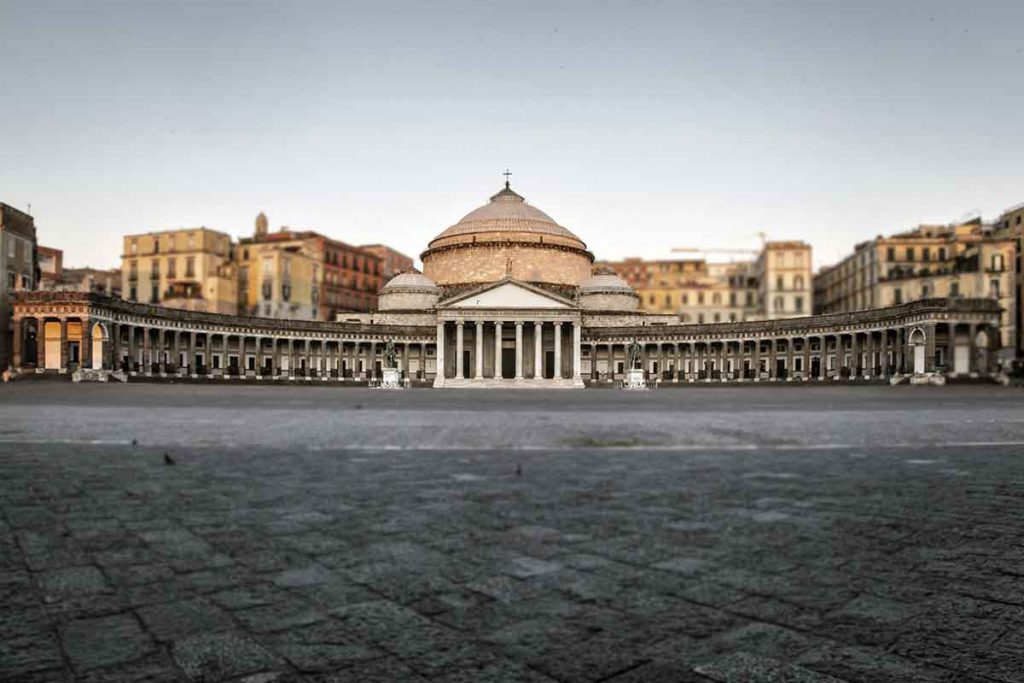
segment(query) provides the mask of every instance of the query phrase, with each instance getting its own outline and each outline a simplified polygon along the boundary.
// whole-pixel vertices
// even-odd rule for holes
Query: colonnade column
[[[148,374],[151,370],[150,330],[147,327],[141,327],[143,337],[142,344],[142,360],[140,364],[140,371],[144,374]]]
[[[523,379],[523,321],[515,321],[516,339],[516,349],[515,372],[515,378],[518,380]]]
[[[535,353],[534,374],[534,379],[542,379],[544,375],[542,361],[542,327],[543,323],[540,321],[534,321],[534,349]]]
[[[607,373],[607,380],[610,382],[614,380],[615,369],[614,350],[614,342],[609,342],[608,345]]]
[[[494,365],[494,378],[498,379],[502,379],[502,323],[500,320],[495,322],[495,342]]]
[[[445,357],[444,353],[445,343],[445,322],[440,320],[437,324],[436,343],[436,364],[435,385],[439,386],[442,385],[445,378]],[[426,369],[424,357],[424,364],[423,369],[425,378]]]
[[[760,380],[760,349],[761,341],[759,337],[753,341],[752,358],[752,368],[755,382]]]
[[[811,340],[809,336],[805,336],[803,339],[803,359],[802,378],[804,381],[808,381],[810,377],[811,367]]]
[[[590,377],[592,382],[596,382],[598,378],[597,360],[598,346],[597,342],[592,342],[590,354],[591,358],[591,368]]]
[[[581,329],[581,325],[579,321],[572,321],[573,335],[573,379],[582,382],[581,344],[582,336]]]
[[[464,376],[464,322],[460,319],[456,324],[456,378],[462,379]]]
[[[884,380],[888,375],[889,368],[888,365],[888,331],[884,329],[881,332],[879,348],[879,377]]]
[[[478,320],[475,324],[475,364],[474,379],[483,379],[483,321]]]
[[[560,379],[562,378],[561,352],[561,322],[557,320],[554,324],[554,374],[553,378]]]

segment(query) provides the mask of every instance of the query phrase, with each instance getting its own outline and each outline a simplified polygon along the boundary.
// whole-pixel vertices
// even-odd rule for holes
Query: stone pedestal
[[[380,381],[379,388],[384,389],[400,389],[404,388],[401,379],[401,374],[398,368],[393,367],[391,368],[386,367],[382,369],[382,376]]]
[[[622,388],[626,390],[646,390],[649,388],[642,369],[630,369],[625,372]]]

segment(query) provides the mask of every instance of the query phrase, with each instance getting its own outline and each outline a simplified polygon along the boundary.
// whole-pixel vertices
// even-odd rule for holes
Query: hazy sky
[[[0,0],[0,200],[23,209],[31,202],[41,243],[64,249],[67,265],[116,266],[124,233],[203,225],[246,236],[261,209],[273,226],[312,228],[354,244],[383,241],[416,257],[432,237],[499,190],[507,166],[515,189],[585,240],[599,258],[668,257],[671,246],[757,246],[756,232],[811,241],[817,264],[833,261],[859,240],[929,222],[950,222],[978,210],[988,219],[1024,199],[1024,3],[1019,0],[944,2],[878,1],[506,2],[197,2]]]

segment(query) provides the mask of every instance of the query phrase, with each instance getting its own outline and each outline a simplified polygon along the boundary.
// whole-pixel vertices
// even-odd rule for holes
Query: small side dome
[[[633,311],[639,308],[639,297],[632,287],[612,270],[608,268],[599,268],[592,276],[579,285],[579,302],[581,308],[591,310]]]
[[[431,279],[414,270],[406,270],[401,272],[390,280],[378,293],[378,310],[422,310],[434,308],[442,292]]]

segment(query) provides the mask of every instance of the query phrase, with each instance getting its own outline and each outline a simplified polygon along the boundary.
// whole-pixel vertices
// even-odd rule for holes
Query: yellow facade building
[[[237,275],[232,239],[225,233],[202,227],[129,235],[123,238],[122,269],[122,296],[128,300],[196,311],[229,314],[237,313],[238,292]]]
[[[811,246],[803,242],[766,242],[755,259],[727,262],[709,262],[704,259],[647,260],[634,258],[611,262],[598,262],[595,266],[609,268],[633,287],[639,296],[641,309],[650,313],[678,315],[682,322],[707,323],[771,319],[811,314]]]
[[[856,245],[853,253],[837,264],[823,269],[815,277],[815,297],[818,313],[838,313],[891,306],[926,298],[993,298],[1004,308],[1001,330],[1003,347],[1011,347],[1017,338],[1015,322],[1017,300],[1013,268],[1015,253],[1013,239],[978,219],[952,225],[922,225],[914,229],[888,237],[879,237]]]
[[[241,314],[283,319],[320,320],[320,304],[323,254],[318,249],[318,240],[303,233],[282,231],[265,235],[259,240],[242,239],[238,249],[239,277],[239,309]]]

